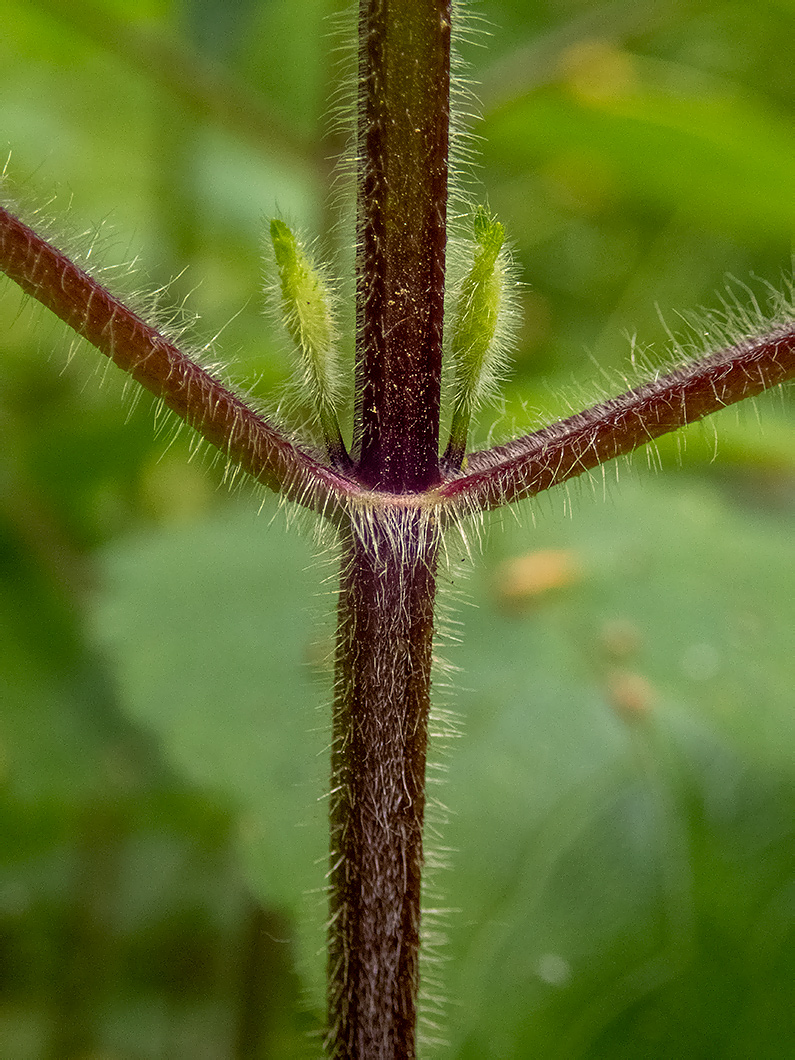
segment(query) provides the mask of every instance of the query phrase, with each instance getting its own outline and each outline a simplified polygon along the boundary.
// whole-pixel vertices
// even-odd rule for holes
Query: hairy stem
[[[415,1039],[425,778],[435,583],[436,544],[423,512],[405,510],[396,518],[370,523],[366,539],[352,530],[344,536],[338,618],[336,690],[333,721],[329,959],[329,1055],[340,1060],[408,1060],[416,1055]]]
[[[465,475],[449,471],[464,455],[469,409],[455,410],[451,459],[442,473],[438,454],[444,292],[449,116],[450,0],[360,0],[358,153],[356,401],[352,463],[342,473],[287,439],[243,400],[8,211],[0,208],[0,266],[10,277],[160,399],[243,470],[284,496],[331,516],[342,536],[332,755],[328,1053],[336,1060],[408,1060],[415,1057],[425,776],[439,521],[492,508],[536,494],[710,413],[795,377],[795,331],[792,322],[697,361],[522,439],[470,456]],[[337,435],[329,420],[325,429],[332,456]]]
[[[336,507],[337,490],[346,486],[343,480],[306,451],[297,447],[252,409],[247,403],[189,357],[67,257],[0,206],[0,268],[26,292],[38,300],[164,403],[212,444],[258,481],[308,506],[330,512]]]
[[[747,340],[697,360],[645,384],[527,436],[469,456],[466,474],[448,481],[434,493],[443,506],[460,507],[463,512],[483,511],[530,497],[637,448],[662,435],[699,420],[723,408],[795,378],[795,325],[791,322],[763,336]]]
[[[394,492],[422,491],[439,480],[438,444],[441,377],[449,126],[450,0],[360,0],[359,187],[358,207],[356,436],[359,478],[367,485]]]
[[[418,988],[422,837],[435,585],[436,541],[426,514],[418,508],[363,508],[360,521],[343,530],[332,751],[331,844],[327,1052],[337,1060],[407,1060],[416,1056],[416,1004]],[[354,432],[355,476],[364,486],[391,494],[417,494],[440,482],[439,441],[449,128],[450,0],[360,0],[358,149],[356,406]]]

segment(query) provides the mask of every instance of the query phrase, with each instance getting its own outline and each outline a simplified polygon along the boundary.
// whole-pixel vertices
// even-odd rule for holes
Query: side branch
[[[258,481],[289,498],[333,516],[350,484],[309,454],[292,443],[210,373],[186,356],[170,340],[144,321],[71,260],[0,206],[0,268],[14,281],[162,401],[207,440]]]
[[[485,511],[535,495],[631,451],[656,438],[767,389],[795,378],[795,324],[790,322],[768,334],[719,351],[555,424],[506,444],[470,455],[466,473],[441,485],[434,493],[440,503],[467,511]]]

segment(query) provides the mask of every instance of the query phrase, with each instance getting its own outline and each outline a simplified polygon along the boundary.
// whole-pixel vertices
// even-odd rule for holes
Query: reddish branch
[[[89,275],[6,210],[0,206],[0,268],[27,293],[37,299],[164,403],[212,444],[261,483],[312,508],[335,510],[338,496],[348,490],[345,482],[310,453],[296,446],[207,370],[201,367]]]
[[[435,492],[441,500],[467,511],[482,511],[530,497],[637,448],[654,439],[795,377],[795,323],[790,323],[762,337],[750,338],[674,370],[663,376],[524,437],[469,456],[466,474],[447,483]]]
[[[750,337],[529,435],[468,456],[465,473],[429,489],[426,495],[409,495],[402,489],[371,491],[355,478],[342,475],[287,438],[237,395],[46,240],[0,205],[0,269],[140,383],[257,481],[336,520],[348,503],[389,508],[434,506],[463,513],[496,508],[537,494],[715,412],[795,378],[795,324],[787,324],[762,336]]]

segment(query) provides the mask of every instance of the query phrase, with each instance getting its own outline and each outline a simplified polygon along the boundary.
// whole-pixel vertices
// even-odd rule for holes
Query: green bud
[[[287,331],[301,352],[304,382],[316,406],[329,454],[334,461],[344,459],[345,451],[335,411],[338,390],[336,345],[337,331],[333,316],[331,291],[325,278],[286,224],[277,218],[270,221],[270,234],[279,276],[283,319]]]
[[[472,412],[492,384],[499,355],[498,330],[504,297],[505,271],[502,250],[504,242],[504,227],[481,206],[477,208],[473,221],[473,230],[475,245],[472,265],[461,284],[453,316],[451,343],[451,352],[455,375],[455,400],[450,439],[445,459],[450,464],[460,467],[464,455]]]

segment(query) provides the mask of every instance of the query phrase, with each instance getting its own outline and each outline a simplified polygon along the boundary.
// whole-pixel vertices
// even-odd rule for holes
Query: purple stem
[[[524,437],[469,456],[466,473],[448,481],[433,492],[443,506],[451,506],[465,512],[485,511],[537,494],[619,456],[624,455],[658,437],[795,377],[795,325],[790,322],[760,338],[748,339],[679,368],[663,376]]]
[[[164,403],[232,461],[264,485],[311,508],[334,514],[351,484],[306,451],[294,445],[238,396],[174,345],[72,261],[0,205],[0,266],[24,291],[38,300]]]
[[[358,478],[368,486],[398,493],[425,490],[439,481],[439,430],[444,292],[449,125],[450,0],[412,0],[407,4],[382,0],[360,0],[360,88],[358,130],[359,169],[357,287],[357,399],[355,436],[358,452]]]
[[[416,1055],[416,1005],[419,982],[420,905],[426,756],[435,591],[435,538],[422,511],[401,511],[396,517],[371,521],[369,536],[353,533],[344,537],[338,617],[336,694],[333,719],[329,957],[329,1055],[337,1060],[408,1060]]]
[[[379,504],[377,493],[370,508],[353,517],[348,531],[343,530],[332,747],[331,846],[327,1049],[335,1060],[412,1060],[416,1055],[416,1007],[419,982],[419,936],[426,751],[431,672],[437,538],[433,517],[409,504]],[[355,475],[364,485],[385,493],[418,496],[439,482],[439,440],[449,127],[450,0],[362,0],[360,8],[360,57],[356,392],[354,441]]]

